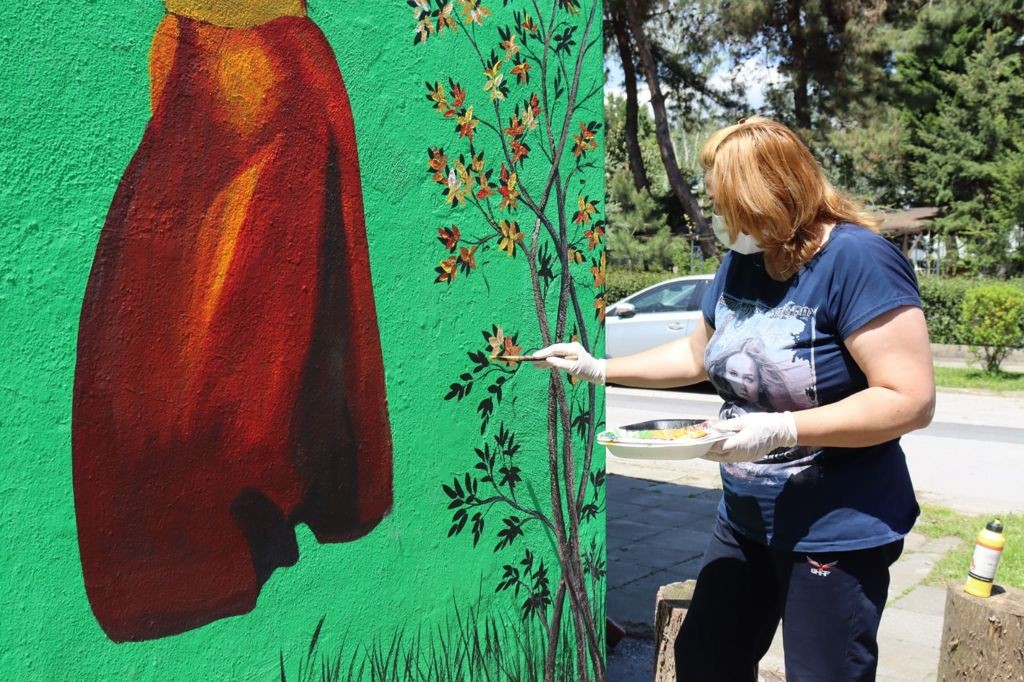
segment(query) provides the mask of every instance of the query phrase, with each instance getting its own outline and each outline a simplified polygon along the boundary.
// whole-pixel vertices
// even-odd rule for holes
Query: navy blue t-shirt
[[[714,332],[707,345],[705,361],[709,379],[725,402],[720,415],[724,419],[749,412],[801,410],[834,403],[867,387],[866,378],[845,347],[844,339],[883,313],[902,306],[922,306],[916,280],[909,262],[896,247],[874,232],[853,224],[838,224],[821,250],[787,282],[774,281],[764,269],[763,254],[728,253],[703,301],[703,315]],[[867,448],[821,448],[797,447],[777,450],[759,461],[720,465],[724,492],[719,512],[742,535],[777,548],[798,551],[843,551],[878,546],[897,540],[908,532],[919,512],[899,438]]]

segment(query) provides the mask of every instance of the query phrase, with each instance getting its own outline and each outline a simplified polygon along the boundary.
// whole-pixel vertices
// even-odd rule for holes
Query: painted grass
[[[930,538],[955,537],[960,541],[957,547],[938,562],[926,580],[929,584],[944,585],[950,582],[965,582],[974,547],[974,540],[979,530],[994,516],[999,517],[1005,526],[1006,546],[995,577],[995,584],[1024,589],[1024,514],[965,515],[949,509],[932,505],[922,505],[922,513],[915,526],[915,530]]]
[[[307,651],[279,654],[280,682],[347,682],[351,680],[363,680],[375,682],[463,682],[467,680],[486,682],[503,682],[507,680],[538,682],[543,679],[545,641],[543,629],[535,620],[500,619],[481,615],[475,607],[466,612],[455,611],[446,624],[427,629],[411,620],[408,631],[396,633],[388,639],[374,640],[369,646],[347,647],[343,638],[333,646],[324,643],[324,617],[316,624]],[[577,680],[575,645],[572,634],[573,629],[567,608],[561,636],[562,642],[555,657],[555,680]]]
[[[961,368],[935,367],[936,382],[939,387],[979,389],[994,391],[1024,391],[1024,373],[1014,372],[1004,372],[990,373],[979,369]]]

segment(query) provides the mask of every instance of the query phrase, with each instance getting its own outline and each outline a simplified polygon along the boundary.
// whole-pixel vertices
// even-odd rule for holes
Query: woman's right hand
[[[537,367],[555,368],[563,370],[573,376],[581,378],[598,385],[604,385],[606,380],[606,360],[594,358],[579,342],[553,344],[533,353],[534,357],[544,358],[543,363],[538,363]],[[569,359],[565,356],[575,356],[575,359]]]

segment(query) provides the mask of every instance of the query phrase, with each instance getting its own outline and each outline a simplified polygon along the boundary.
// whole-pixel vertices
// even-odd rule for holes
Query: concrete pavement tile
[[[609,473],[626,476],[631,478],[659,482],[671,480],[680,476],[679,471],[670,466],[662,464],[647,462],[640,463],[621,459],[614,461],[612,456],[606,460]]]
[[[610,495],[607,501],[607,519],[622,518],[632,518],[636,516],[646,517],[651,509],[651,507],[637,504],[623,499],[617,499]],[[640,522],[645,522],[641,519]]]
[[[924,544],[928,541],[928,538],[921,533],[912,531],[904,537],[904,553],[919,551]]]
[[[653,628],[657,594],[660,587],[670,583],[695,578],[700,566],[700,560],[696,559],[682,563],[667,570],[657,571],[637,579],[626,585],[608,590],[607,608],[608,616],[619,622],[628,621],[639,624],[646,624],[649,628]]]
[[[610,518],[606,524],[608,543],[608,550],[610,554],[613,547],[619,548],[626,544],[641,540],[655,534],[661,530],[657,526],[631,519],[621,518]]]
[[[650,586],[641,582],[635,582],[629,585],[609,592],[607,599],[607,612],[608,616],[626,628],[628,632],[638,632],[636,625],[643,625],[648,631],[653,629],[654,609],[657,587],[652,591]]]
[[[613,474],[609,474],[606,480],[606,484],[608,488],[609,494],[620,494],[624,492],[628,494],[632,491],[639,489],[646,489],[659,483],[648,480]]]
[[[883,613],[878,635],[879,641],[897,640],[922,646],[930,649],[937,660],[937,654],[941,638],[943,619],[942,615],[927,615],[895,607],[891,608],[887,607]]]
[[[704,552],[710,540],[710,533],[702,529],[696,530],[681,528],[675,528],[663,525],[655,525],[657,532],[645,538],[636,540],[627,544],[623,548],[642,547],[662,548],[684,552],[689,552],[693,550]],[[674,560],[669,565],[679,562]]]
[[[658,590],[664,585],[696,578],[701,564],[701,558],[697,557],[664,569],[653,571],[633,581],[623,588],[616,588],[629,590],[642,589],[645,594],[645,603],[650,612],[648,616],[653,622],[656,599]]]
[[[668,494],[676,494],[688,497],[696,497],[709,490],[708,488],[669,481],[655,482],[651,490]]]
[[[646,566],[656,570],[665,569],[683,562],[702,557],[706,549],[707,542],[701,538],[695,540],[691,538],[673,538],[674,547],[655,541],[659,539],[668,540],[667,533],[662,533],[642,541],[625,546],[617,554],[617,558],[623,561],[632,561],[639,565]]]
[[[640,510],[639,514],[635,514],[633,509],[630,510],[629,518],[638,522],[647,523],[658,528],[667,530],[674,529],[683,529],[710,534],[715,520],[715,513],[701,506],[694,509],[689,505],[685,503],[680,506],[649,506],[629,505]],[[613,510],[610,503],[608,512],[609,518],[613,518]]]
[[[937,674],[938,658],[938,645],[933,647],[885,636],[879,635],[879,661],[877,681],[884,680],[894,682],[915,682],[935,679]]]
[[[622,559],[617,555],[613,557],[610,556],[607,563],[607,582],[609,599],[614,592],[635,581],[652,573],[654,569],[645,565]]]
[[[905,682],[930,681],[935,679],[938,660],[938,648],[884,637],[880,633],[879,640],[879,665],[875,682]],[[784,647],[781,625],[776,633],[769,650],[762,659],[759,666],[761,670],[785,670]]]
[[[921,585],[914,588],[910,593],[894,601],[889,605],[908,611],[925,615],[942,617],[944,613],[946,594],[946,589],[941,587],[927,586]]]
[[[703,562],[703,556],[697,558],[671,567],[664,572],[669,580],[660,584],[667,584],[667,582],[679,582],[697,578],[699,572]],[[661,577],[656,575],[652,577]]]
[[[918,552],[913,552],[901,556],[890,569],[890,583],[889,592],[890,598],[898,596],[922,582],[926,578],[937,561],[941,557],[930,553]]]
[[[656,495],[666,503],[675,502],[697,505],[705,505],[716,506],[721,496],[721,490],[715,489],[709,489],[671,483],[658,483],[643,491],[649,495]]]
[[[653,618],[657,593],[659,588],[670,583],[683,581],[697,578],[702,562],[701,556],[655,572],[645,577],[637,583],[645,583],[651,591],[650,598],[651,617]]]
[[[673,469],[679,476],[683,476],[699,478],[716,478],[720,477],[720,465],[716,462],[702,459],[678,461]]]
[[[915,670],[909,673],[897,674],[886,674],[879,671],[874,682],[933,682],[936,678],[936,673],[925,674],[921,677],[913,677]]]
[[[921,549],[921,551],[937,554],[941,556],[961,546],[962,542],[959,538],[953,537],[942,537],[929,540]],[[964,571],[966,572],[969,566],[965,566]]]
[[[651,508],[659,508],[683,510],[694,512],[704,512],[709,510],[713,511],[715,506],[695,495],[690,491],[683,489],[674,490],[667,488],[656,490],[641,490],[633,491],[628,499],[631,503]]]
[[[674,498],[668,497],[652,488],[634,488],[619,496],[619,499],[623,499],[631,504],[649,508],[664,506],[674,501]]]

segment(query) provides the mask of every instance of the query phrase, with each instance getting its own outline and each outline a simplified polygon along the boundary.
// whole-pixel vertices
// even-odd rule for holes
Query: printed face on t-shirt
[[[740,352],[733,355],[725,362],[725,377],[731,386],[734,392],[740,399],[752,403],[756,402],[759,389],[759,385],[756,361],[745,353]]]

